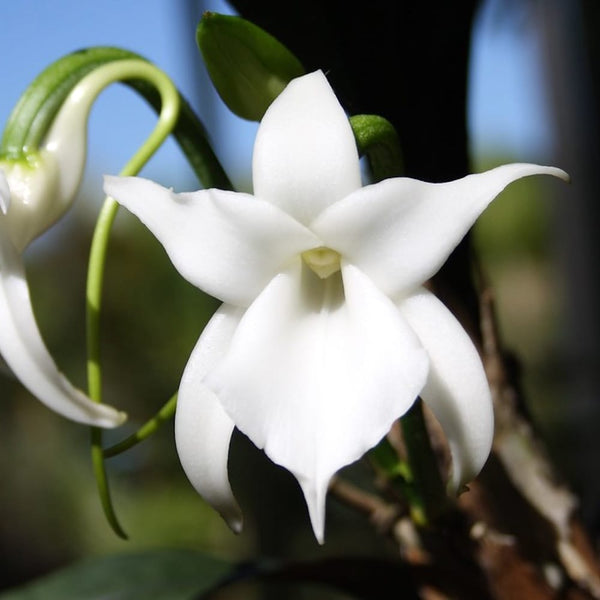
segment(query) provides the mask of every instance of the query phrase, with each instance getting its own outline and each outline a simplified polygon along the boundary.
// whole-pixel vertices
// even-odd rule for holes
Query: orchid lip
[[[316,275],[322,279],[326,279],[340,270],[341,255],[336,251],[326,247],[319,247],[303,252],[302,257],[306,265],[310,267]]]

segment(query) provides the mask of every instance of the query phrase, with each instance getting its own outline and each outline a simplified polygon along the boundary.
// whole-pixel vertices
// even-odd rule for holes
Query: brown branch
[[[529,598],[582,598],[600,598],[600,566],[577,514],[577,498],[562,480],[551,462],[524,409],[518,386],[507,368],[498,333],[493,294],[488,286],[483,286],[480,302],[482,353],[493,396],[496,424],[493,454],[479,480],[461,500],[461,506],[481,528],[500,531],[515,541],[500,547],[488,538],[480,547],[480,563],[486,566],[495,595],[500,599]],[[522,591],[516,596],[513,583]],[[530,591],[525,594],[526,585],[530,585]]]
[[[331,482],[329,488],[329,493],[346,505],[367,517],[369,521],[373,524],[378,532],[384,535],[388,535],[393,534],[394,526],[405,512],[399,504],[388,503],[380,497],[376,495],[365,491],[344,480],[339,477],[334,477]]]
[[[445,556],[432,552],[426,546],[425,540],[433,534],[417,527],[407,515],[403,505],[387,502],[377,495],[364,490],[339,477],[335,477],[330,484],[329,493],[342,503],[368,518],[379,533],[391,538],[397,546],[399,554],[405,564],[409,567],[412,578],[419,591],[419,597],[425,600],[443,600],[453,598],[480,600],[492,600],[487,590],[487,584],[473,563],[468,560],[463,560],[462,552],[454,553],[451,547],[445,548]]]
[[[504,600],[553,600],[557,598],[579,600],[600,598],[600,570],[597,558],[577,514],[577,499],[557,473],[527,416],[517,382],[507,367],[498,332],[492,291],[485,286],[480,296],[481,334],[481,351],[493,396],[496,424],[493,452],[481,475],[438,522],[427,528],[418,528],[411,522],[401,502],[391,503],[379,495],[365,491],[337,477],[333,480],[330,491],[337,499],[366,517],[381,534],[389,537],[395,542],[400,556],[411,567],[424,599],[451,597]],[[471,582],[469,590],[463,586],[466,580]]]

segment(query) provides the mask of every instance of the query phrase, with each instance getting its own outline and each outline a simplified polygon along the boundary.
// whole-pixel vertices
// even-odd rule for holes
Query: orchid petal
[[[318,71],[291,81],[266,112],[257,133],[253,157],[253,177],[254,193],[257,197],[275,204],[304,224],[310,223],[324,208],[341,199],[361,186],[361,180],[358,153],[350,124],[345,113],[322,72]]]
[[[5,196],[4,203],[6,210],[0,210],[0,217],[4,224],[2,235],[7,236],[19,252],[23,252],[30,242],[51,226],[64,211],[61,202],[55,203],[59,180],[59,174],[54,157],[50,154],[29,156],[29,160],[0,160],[0,170],[4,173],[0,179],[0,196]]]
[[[240,532],[242,528],[242,515],[229,484],[227,464],[230,441],[234,424],[224,411],[215,395],[203,382],[206,373],[221,357],[226,350],[244,311],[229,305],[222,305],[209,322],[192,353],[183,375],[178,395],[175,423],[175,437],[178,454],[185,473],[197,492],[220,513],[233,531]]]
[[[411,406],[425,382],[428,362],[425,352],[395,306],[356,267],[344,265],[341,272],[322,280],[299,261],[286,271],[276,276],[247,311],[241,321],[223,361],[206,379],[237,427],[244,433],[276,463],[285,467],[296,476],[304,493],[316,539],[323,541],[326,491],[332,475],[342,467],[356,460],[381,440],[395,420]]]
[[[0,169],[0,213],[6,215],[8,211],[10,204],[11,198],[10,191],[7,179],[2,169]]]
[[[369,276],[385,295],[395,298],[425,282],[437,271],[486,207],[508,184],[522,177],[538,174],[546,174],[568,179],[567,175],[560,169],[529,164],[511,164],[442,184],[433,184],[406,178],[389,179],[363,188],[323,212],[311,226],[311,230],[324,240],[324,245],[334,249]]]
[[[489,454],[493,438],[493,408],[489,387],[480,357],[471,339],[451,312],[429,291],[421,289],[399,303],[399,308],[429,354],[430,366],[428,381],[420,395],[439,421],[447,437],[453,460],[453,470],[450,488],[456,492],[479,473]]]
[[[124,178],[106,176],[104,191],[141,219],[163,245],[174,265],[184,278],[207,293],[231,305],[248,306],[271,279],[292,257],[305,250],[319,246],[321,242],[307,229],[275,206],[246,194],[211,189],[178,194],[146,179],[132,177]]]
[[[10,368],[28,390],[50,409],[71,420],[100,427],[110,428],[121,424],[126,418],[125,414],[107,405],[94,402],[72,386],[63,374],[59,372],[43,341],[35,320],[21,256],[1,227],[0,232],[0,352]]]

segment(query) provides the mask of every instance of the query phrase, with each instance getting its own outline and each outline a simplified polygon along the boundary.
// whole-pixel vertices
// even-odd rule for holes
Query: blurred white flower
[[[85,163],[85,141],[88,112],[92,97],[81,93],[81,87],[75,87],[75,97],[68,98],[56,118],[40,151],[22,158],[0,160],[0,353],[10,369],[26,388],[44,404],[61,415],[78,422],[103,427],[113,427],[122,423],[126,418],[125,414],[107,405],[94,402],[73,386],[58,369],[44,343],[35,319],[25,273],[22,254],[29,243],[56,222],[71,206],[78,187]]]

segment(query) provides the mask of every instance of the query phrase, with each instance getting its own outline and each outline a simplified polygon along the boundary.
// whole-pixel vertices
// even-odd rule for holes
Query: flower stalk
[[[419,397],[410,409],[400,420],[409,466],[409,471],[408,483],[411,489],[409,501],[412,519],[417,525],[426,526],[439,516],[448,505],[448,496],[440,474],[439,465],[434,454],[426,424],[423,409],[423,403]]]
[[[85,161],[87,121],[91,107],[101,91],[114,82],[126,79],[138,78],[150,82],[161,96],[162,106],[158,122],[148,138],[120,173],[130,175],[137,173],[171,133],[177,121],[179,110],[179,94],[169,78],[154,65],[138,59],[126,59],[103,65],[88,74],[73,88],[56,117],[50,134],[58,145],[63,144],[77,145],[77,150],[73,155],[75,160]],[[86,292],[86,312],[88,396],[99,404],[102,400],[102,382],[100,348],[100,321],[102,290],[107,249],[111,228],[119,206],[113,200],[107,197],[99,214],[91,245]],[[102,443],[102,430],[93,427],[91,436],[92,450],[92,461],[102,504],[107,518],[113,529],[121,537],[127,537],[120,525],[113,509],[104,462]]]
[[[103,450],[103,454],[104,458],[110,458],[118,455],[130,449],[155,433],[165,422],[169,421],[174,417],[177,401],[177,394],[174,394],[161,408],[152,418],[147,421],[135,432],[123,440]]]

